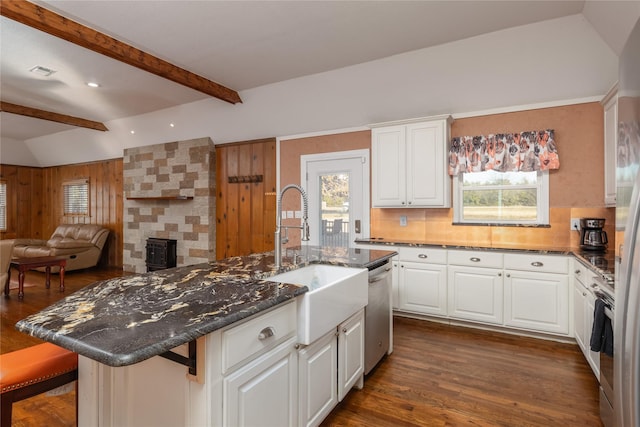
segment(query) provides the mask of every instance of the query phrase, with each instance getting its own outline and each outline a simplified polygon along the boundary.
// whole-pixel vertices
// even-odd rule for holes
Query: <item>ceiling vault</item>
[[[0,15],[88,49],[188,87],[232,104],[242,102],[239,94],[235,91],[170,63],[109,36],[71,20],[56,13],[25,0],[1,0]]]
[[[109,131],[103,123],[76,117],[38,109],[14,104],[2,101],[0,101],[0,111],[15,114],[66,124],[81,127],[102,131]]]

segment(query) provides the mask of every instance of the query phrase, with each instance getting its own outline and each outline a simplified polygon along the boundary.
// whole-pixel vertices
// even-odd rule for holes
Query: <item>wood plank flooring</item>
[[[364,390],[352,390],[321,426],[545,426],[587,426],[602,427],[598,413],[598,385],[578,346],[411,319],[395,317],[394,353],[386,358],[366,379]],[[122,271],[91,269],[66,273],[66,291],[62,295],[54,285],[58,275],[53,276],[51,290],[44,289],[44,273],[27,272],[24,301],[17,300],[17,290],[12,292],[9,298],[1,297],[0,352],[4,353],[42,342],[17,331],[13,327],[16,321],[95,281],[123,275]],[[60,396],[39,396],[14,404],[14,427],[75,426],[75,396],[73,392]],[[14,273],[12,283],[18,279]]]

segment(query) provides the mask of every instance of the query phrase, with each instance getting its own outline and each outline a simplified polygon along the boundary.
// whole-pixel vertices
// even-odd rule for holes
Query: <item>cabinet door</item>
[[[604,180],[605,188],[604,201],[606,206],[616,206],[616,166],[617,134],[618,123],[617,114],[617,95],[614,93],[604,106]]]
[[[299,425],[309,427],[319,425],[335,406],[338,402],[337,389],[337,342],[336,331],[334,330],[310,345],[300,350],[298,354],[299,372],[299,412],[300,420]]]
[[[448,312],[450,317],[492,324],[503,324],[503,283],[502,270],[489,268],[481,268],[454,266],[450,265],[448,271]]]
[[[392,299],[391,297],[392,303],[392,309],[399,309],[399,282],[400,278],[399,277],[399,264],[398,257],[397,255],[392,258]]]
[[[406,131],[405,126],[391,126],[393,127],[376,128],[372,130],[372,207],[402,207],[406,205],[406,146],[405,139]]]
[[[585,298],[586,307],[584,311],[586,318],[585,322],[586,326],[585,344],[587,349],[587,359],[594,373],[599,380],[600,376],[600,360],[599,353],[591,351],[590,346],[590,338],[594,320],[595,298],[589,291]]]
[[[298,379],[297,353],[294,349],[296,338],[291,338],[281,345],[223,378],[223,424],[227,426],[294,426],[298,424],[297,413],[298,395],[297,391]]]
[[[400,310],[436,315],[446,316],[447,310],[446,265],[427,264],[401,261],[400,264],[400,285],[399,289],[400,303]]]
[[[574,285],[574,334],[576,341],[587,359],[588,359],[589,339],[587,333],[587,323],[586,325],[587,318],[585,312],[587,308],[586,303],[587,290],[580,284],[578,280],[575,280]]]
[[[510,270],[506,270],[505,291],[505,325],[537,331],[567,335],[569,331],[569,299],[568,276],[561,274],[538,273]]]
[[[446,119],[407,125],[407,205],[415,207],[450,207],[450,179],[445,168],[445,152],[446,142],[445,137]]]
[[[365,335],[364,322],[364,310],[362,310],[339,326],[338,347],[338,399],[340,402],[357,382],[360,389],[363,385],[364,365],[364,339]]]

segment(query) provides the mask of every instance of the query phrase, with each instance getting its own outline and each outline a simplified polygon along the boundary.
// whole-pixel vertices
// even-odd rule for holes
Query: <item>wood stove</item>
[[[177,240],[172,239],[152,238],[148,238],[146,245],[146,260],[147,272],[176,267],[177,255]]]

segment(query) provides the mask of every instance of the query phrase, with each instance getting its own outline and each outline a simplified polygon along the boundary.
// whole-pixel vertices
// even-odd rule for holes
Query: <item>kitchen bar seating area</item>
[[[321,425],[432,426],[446,425],[539,426],[562,425],[599,426],[597,381],[577,346],[550,341],[395,317],[394,322],[394,353],[386,357],[365,379],[365,389],[352,391],[331,413]],[[56,290],[48,290],[41,285],[45,273],[31,271],[26,273],[25,284],[29,291],[24,301],[13,298],[0,300],[1,325],[0,336],[3,353],[34,345],[41,341],[15,330],[12,325],[18,320],[44,308],[63,296]],[[57,396],[42,395],[15,403],[13,411],[13,427],[27,427],[43,425],[58,427],[75,425],[75,391]],[[111,269],[94,269],[68,273],[66,277],[66,293],[71,293],[95,281],[122,276],[123,272]]]

